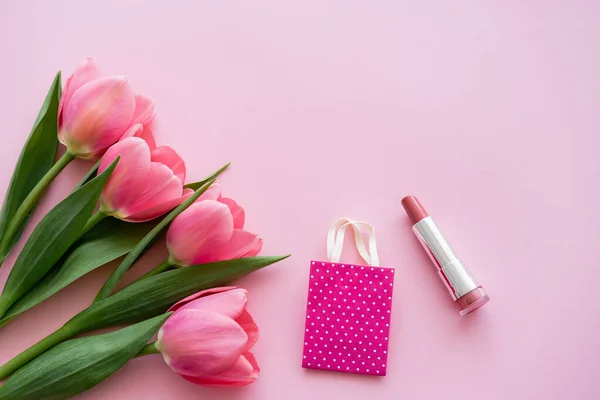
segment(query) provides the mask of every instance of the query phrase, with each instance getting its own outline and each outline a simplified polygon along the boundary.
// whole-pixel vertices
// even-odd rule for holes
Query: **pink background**
[[[598,127],[600,123],[600,3],[592,1],[358,1],[354,0],[250,1],[39,1],[3,1],[0,5],[0,133],[0,193],[6,189],[13,166],[56,69],[69,73],[85,55],[95,55],[107,73],[127,73],[137,89],[155,98],[160,126],[158,140],[177,149],[187,161],[190,179],[198,180],[230,159],[234,164],[223,180],[224,191],[247,206],[249,227],[265,236],[265,254],[294,253],[292,258],[242,281],[251,293],[251,308],[263,332],[256,351],[263,373],[253,386],[229,390],[202,388],[185,382],[167,368],[158,356],[137,360],[79,399],[218,399],[222,400],[387,399],[462,399],[471,394],[490,400],[523,399],[599,399],[598,371],[600,352],[600,280]],[[382,265],[397,268],[387,378],[365,377],[304,370],[300,367],[309,260],[325,257],[325,234],[331,222],[342,215],[367,220],[377,228]],[[406,194],[418,194],[493,300],[470,317],[461,318],[410,230],[399,200]],[[0,362],[51,332],[88,303],[114,264],[86,277],[0,331]],[[70,166],[51,189],[35,216],[36,221],[67,193],[86,168],[82,162]],[[166,251],[159,245],[137,267],[128,279],[154,264]],[[15,252],[0,273],[4,282]],[[348,251],[344,259],[357,263],[356,255]]]

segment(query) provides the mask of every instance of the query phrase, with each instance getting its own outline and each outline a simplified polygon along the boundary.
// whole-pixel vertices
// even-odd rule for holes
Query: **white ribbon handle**
[[[331,262],[339,262],[344,244],[344,234],[347,227],[352,227],[354,232],[355,242],[360,255],[368,265],[375,266],[379,266],[379,260],[374,229],[371,225],[365,222],[355,221],[348,218],[341,218],[334,222],[329,230],[327,238],[327,249],[328,257]],[[367,251],[361,228],[365,228],[368,234],[369,250]]]

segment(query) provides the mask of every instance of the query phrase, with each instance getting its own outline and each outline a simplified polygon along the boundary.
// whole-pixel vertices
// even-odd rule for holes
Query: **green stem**
[[[98,210],[97,212],[92,215],[86,223],[81,234],[82,237],[84,235],[95,226],[101,221],[108,216],[106,213],[101,210]]]
[[[0,379],[3,379],[10,375],[15,371],[30,361],[56,345],[72,337],[75,333],[65,325],[63,327],[53,333],[18,355],[0,367]]]
[[[159,265],[142,276],[133,282],[131,283],[134,283],[150,277],[156,275],[172,268],[175,265],[168,259],[167,259]]]
[[[10,220],[0,242],[0,255],[3,257],[7,255],[9,248],[16,233],[27,216],[41,197],[45,190],[52,181],[75,157],[68,152],[65,152],[62,157],[58,160],[36,185],[26,197]]]
[[[148,355],[160,353],[156,346],[156,342],[152,342],[152,343],[147,344],[134,358],[142,357]]]

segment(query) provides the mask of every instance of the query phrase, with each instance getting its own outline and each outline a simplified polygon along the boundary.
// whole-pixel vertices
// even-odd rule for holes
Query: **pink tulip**
[[[232,199],[221,196],[219,184],[213,184],[197,201],[176,217],[169,227],[167,234],[167,245],[170,255],[170,260],[174,265],[185,266],[240,258],[258,255],[262,247],[262,238],[243,229],[245,218],[244,209]]]
[[[109,77],[103,77],[94,58],[87,58],[67,80],[60,102],[58,120],[59,140],[67,147],[67,151],[74,156],[85,159],[97,159],[113,144],[118,141],[131,126],[137,124],[144,126],[148,125],[154,117],[154,103],[149,99],[140,95],[135,95],[127,79],[121,76]]]
[[[101,195],[101,209],[104,213],[129,222],[144,222],[155,218],[177,206],[191,194],[192,190],[183,188],[186,172],[184,162],[174,150],[166,146],[154,147],[154,140],[149,130],[142,130],[142,124],[136,124],[125,133],[126,138],[111,146],[106,152],[99,165],[99,173],[104,170],[120,155],[120,160],[108,181]]]
[[[253,319],[246,309],[247,299],[247,290],[233,287],[224,287],[202,291],[179,302],[168,310],[174,312],[159,331],[156,346],[172,370],[180,374],[183,378],[196,384],[216,386],[242,386],[255,382],[259,373],[259,368],[253,354],[249,351],[258,339],[258,328]]]

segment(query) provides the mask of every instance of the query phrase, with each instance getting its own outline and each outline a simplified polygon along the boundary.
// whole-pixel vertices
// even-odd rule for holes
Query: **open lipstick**
[[[484,290],[475,280],[457,256],[433,220],[415,196],[408,196],[402,199],[402,204],[413,225],[412,229],[437,269],[451,296],[458,305],[462,316],[471,312],[489,302],[489,297]]]

